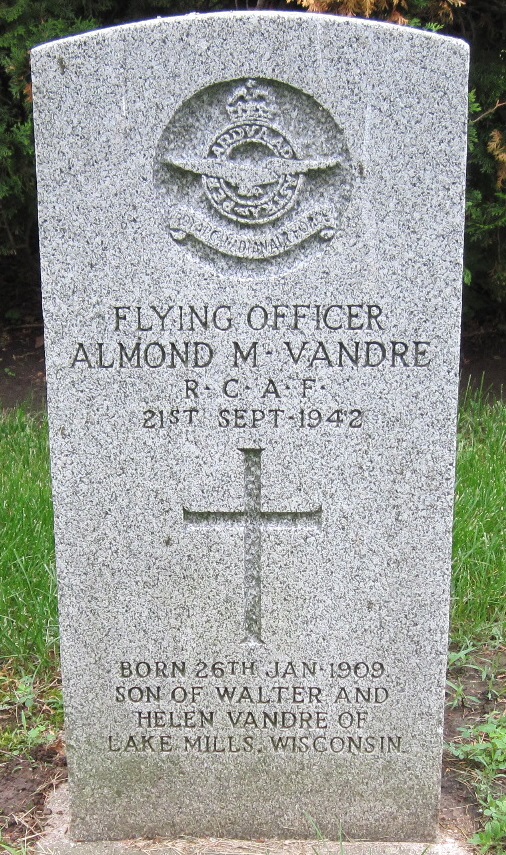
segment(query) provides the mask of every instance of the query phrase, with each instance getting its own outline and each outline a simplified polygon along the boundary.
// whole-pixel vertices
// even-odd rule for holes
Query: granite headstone
[[[224,14],[153,20],[58,41],[33,50],[33,66],[45,327],[63,668],[74,838],[87,840],[180,835],[308,838],[408,841],[433,840],[437,823],[448,617],[457,389],[465,153],[467,46],[460,41],[396,26],[304,13]]]

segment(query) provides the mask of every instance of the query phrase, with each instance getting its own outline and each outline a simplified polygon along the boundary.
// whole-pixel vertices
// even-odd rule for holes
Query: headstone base
[[[191,838],[140,840],[79,842],[71,840],[68,835],[70,816],[68,786],[63,784],[48,797],[45,808],[52,811],[44,833],[36,847],[37,855],[120,855],[147,854],[166,855],[471,855],[472,851],[460,841],[441,836],[436,843],[406,842],[359,842],[339,841],[333,842],[322,839],[306,840],[273,840],[252,841],[217,838]]]

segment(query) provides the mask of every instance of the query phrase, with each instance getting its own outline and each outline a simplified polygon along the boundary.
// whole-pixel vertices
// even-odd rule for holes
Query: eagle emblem
[[[208,260],[212,257],[221,268],[231,259],[241,259],[242,266],[249,272],[258,268],[258,262],[269,262],[278,268],[280,255],[301,256],[307,254],[309,244],[327,242],[334,237],[339,219],[339,201],[331,191],[336,184],[342,207],[347,204],[351,182],[350,158],[342,133],[326,110],[308,95],[277,81],[246,79],[207,87],[180,108],[162,136],[155,164],[155,181],[168,207],[168,231],[172,238]]]

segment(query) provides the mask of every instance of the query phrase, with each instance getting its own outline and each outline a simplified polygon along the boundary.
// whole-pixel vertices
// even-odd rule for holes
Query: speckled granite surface
[[[467,46],[458,41],[400,27],[308,14],[252,13],[162,19],[64,40],[33,50],[33,67],[44,302],[62,645],[72,797],[72,836],[83,839],[177,836],[312,838],[316,827],[325,839],[424,841],[434,839],[438,804],[449,590],[464,188]]]

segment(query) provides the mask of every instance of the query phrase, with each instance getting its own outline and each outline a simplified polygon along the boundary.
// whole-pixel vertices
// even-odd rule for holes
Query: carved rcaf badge
[[[212,263],[224,271],[240,268],[245,275],[286,269],[301,261],[333,239],[351,194],[352,178],[351,160],[342,131],[328,111],[306,93],[278,81],[258,79],[245,79],[216,84],[198,92],[177,110],[161,137],[155,161],[155,181],[165,209],[168,231],[172,239],[205,261]]]

